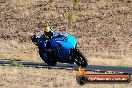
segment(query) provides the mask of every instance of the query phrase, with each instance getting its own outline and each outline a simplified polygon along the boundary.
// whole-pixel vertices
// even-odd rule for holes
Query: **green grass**
[[[67,15],[68,22],[68,26],[72,26],[71,25],[75,20],[75,16],[71,10]]]
[[[80,0],[73,0],[73,5],[74,7],[77,6],[77,5],[79,1]]]
[[[17,67],[22,67],[22,64],[17,62],[16,60],[11,60],[10,66]]]

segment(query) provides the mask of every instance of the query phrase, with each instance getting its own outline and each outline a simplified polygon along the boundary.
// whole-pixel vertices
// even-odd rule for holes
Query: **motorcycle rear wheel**
[[[52,57],[54,57],[53,54],[48,54],[48,60],[45,59],[43,55],[43,53],[40,49],[39,52],[39,54],[43,61],[49,65],[50,66],[55,66],[57,62],[55,58]]]

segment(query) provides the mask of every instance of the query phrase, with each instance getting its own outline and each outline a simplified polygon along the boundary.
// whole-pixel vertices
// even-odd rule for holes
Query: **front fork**
[[[75,61],[76,55],[77,57],[77,52],[80,50],[76,48],[72,49],[70,51],[70,62],[72,65]]]

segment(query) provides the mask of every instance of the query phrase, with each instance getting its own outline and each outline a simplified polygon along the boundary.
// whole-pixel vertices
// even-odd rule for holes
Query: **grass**
[[[68,27],[72,27],[73,22],[75,22],[76,18],[75,20],[75,16],[73,12],[71,11],[67,13],[68,26]]]
[[[68,22],[69,26],[73,20],[73,12],[70,11],[67,16]]]
[[[69,25],[71,30],[66,30],[66,32],[71,33],[76,37],[79,43],[78,45],[79,49],[83,52],[88,59],[90,65],[98,65],[121,66],[127,66],[132,67],[132,59],[131,61],[132,55],[131,38],[128,36],[131,32],[131,26],[132,14],[130,10],[128,10],[132,8],[132,2],[127,3],[126,0],[91,0],[87,2],[89,3],[84,3],[79,0],[70,0],[72,1],[66,0],[51,0],[2,0],[6,3],[0,3],[2,11],[0,15],[1,24],[0,33],[0,59],[11,59],[13,67],[0,67],[0,87],[5,88],[35,88],[52,88],[56,87],[61,88],[102,88],[132,88],[131,84],[89,84],[82,86],[78,85],[75,80],[77,72],[75,71],[59,70],[47,69],[25,68],[21,68],[18,63],[15,62],[14,59],[19,60],[26,61],[43,62],[39,56],[37,47],[31,42],[30,38],[35,28],[37,28],[39,22],[45,23],[45,20],[49,22],[51,26],[53,26],[55,31],[61,31],[63,27],[67,28]],[[113,32],[111,36],[106,36],[102,34],[109,31]],[[51,1],[52,5],[48,5],[46,1]],[[111,40],[115,37],[115,41]],[[59,15],[63,15],[60,18]],[[76,20],[75,18],[76,15]]]
[[[88,84],[81,86],[78,84],[77,84],[76,80],[76,76],[78,73],[77,71],[63,70],[49,69],[51,70],[47,69],[43,69],[39,68],[41,69],[33,68],[25,68],[17,67],[19,68],[13,67],[0,67],[0,78],[1,82],[0,83],[0,87],[5,88],[10,88],[8,87],[15,88],[13,87],[18,88],[18,87],[21,88],[52,88],[81,88],[79,87],[84,88],[128,88],[126,87],[131,88],[131,83],[129,84],[100,84],[102,83],[98,84]],[[86,72],[89,73],[91,74],[91,72]]]
[[[14,4],[18,6],[29,5],[34,4],[32,3],[37,3],[35,2],[39,0],[18,0],[20,1],[16,0],[8,0],[9,5],[10,4]]]
[[[15,61],[17,60],[11,60],[10,66],[17,67],[22,67],[22,64],[17,62]]]
[[[54,0],[49,0],[50,4],[52,4]]]
[[[19,60],[30,61],[42,62],[42,61],[38,54],[38,50],[36,46],[31,42],[30,38],[36,27],[37,32],[38,31],[42,29],[38,28],[38,23],[45,23],[45,21],[49,21],[52,27],[53,26],[55,31],[59,32],[63,30],[62,28],[69,29],[71,30],[66,30],[66,32],[71,33],[76,37],[79,43],[78,46],[81,51],[88,57],[89,63],[90,64],[122,66],[131,66],[132,64],[131,60],[132,56],[131,51],[132,47],[131,46],[131,37],[130,39],[129,35],[131,32],[131,21],[132,15],[130,11],[127,9],[131,9],[131,3],[127,3],[123,1],[115,0],[114,1],[110,0],[107,1],[103,0],[99,0],[89,1],[89,3],[84,3],[81,1],[75,0],[71,0],[71,2],[66,0],[59,1],[53,1],[52,5],[53,6],[45,4],[50,0],[5,0],[6,2],[5,3],[1,3],[2,7],[0,8],[2,8],[1,19],[0,17],[2,27],[0,31],[0,39],[1,43],[0,48],[0,59],[12,59],[14,58]],[[112,31],[112,35],[108,36],[107,37],[105,33],[110,32],[108,31]],[[70,5],[77,2],[77,5],[75,9],[71,9],[75,6]],[[70,25],[70,28],[66,27]],[[115,41],[112,41],[114,37]],[[112,64],[109,62],[113,62]],[[60,17],[58,16],[61,15]],[[130,47],[125,47],[128,46]]]
[[[73,0],[73,7],[76,7],[79,2],[79,0]]]

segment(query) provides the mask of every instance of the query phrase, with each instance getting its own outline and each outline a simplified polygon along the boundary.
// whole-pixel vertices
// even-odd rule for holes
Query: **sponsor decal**
[[[79,74],[77,74],[76,79],[77,83],[81,85],[88,83],[130,83],[131,81],[131,76],[128,74],[86,74],[86,71],[80,68],[82,67],[79,67],[79,68]]]

